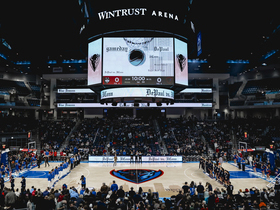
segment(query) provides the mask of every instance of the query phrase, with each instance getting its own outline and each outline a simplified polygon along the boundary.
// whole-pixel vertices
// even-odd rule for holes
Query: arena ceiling
[[[280,18],[277,1],[254,1],[234,0],[224,1],[196,0],[190,1],[174,0],[168,3],[172,9],[180,8],[180,10],[186,10],[186,19],[193,22],[195,27],[195,35],[200,31],[202,35],[202,54],[198,57],[196,51],[196,40],[194,36],[189,39],[189,59],[207,59],[209,64],[217,64],[217,68],[224,68],[219,63],[225,64],[227,60],[248,60],[251,66],[258,66],[265,62],[270,63],[279,63],[280,37]],[[97,10],[93,0],[51,0],[42,2],[30,1],[5,1],[1,3],[0,10],[0,38],[4,39],[10,46],[11,50],[1,44],[0,49],[0,53],[10,56],[5,62],[0,56],[1,65],[6,65],[9,59],[13,61],[24,60],[28,60],[41,72],[47,73],[46,61],[53,59],[82,59],[86,58],[87,47],[85,37],[80,34],[81,27],[85,24],[86,20],[80,6],[81,2],[92,3],[91,14],[94,14]],[[109,7],[110,9],[118,6],[118,4],[123,7],[127,2],[121,1],[117,1],[113,4],[108,4],[107,1],[100,7]],[[143,7],[151,2],[146,0],[136,3]],[[136,6],[134,1],[131,1],[129,6]],[[160,9],[161,1],[152,1],[158,3]],[[190,10],[188,11],[187,5],[189,5]]]

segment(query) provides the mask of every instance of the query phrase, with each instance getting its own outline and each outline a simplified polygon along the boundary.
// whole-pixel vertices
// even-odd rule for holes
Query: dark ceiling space
[[[187,19],[195,24],[196,35],[201,30],[202,38],[202,54],[197,58],[195,39],[190,39],[189,48],[189,59],[206,59],[217,68],[225,68],[224,64],[230,59],[234,60],[236,59],[249,60],[251,67],[261,65],[264,61],[262,57],[272,50],[278,50],[280,47],[280,29],[276,29],[280,24],[280,18],[277,1],[246,1],[242,0],[228,1],[193,0]],[[40,73],[45,72],[47,60],[72,59],[86,59],[86,41],[80,34],[80,28],[85,22],[78,0],[50,0],[48,1],[9,1],[2,1],[0,7],[0,38],[5,39],[11,47],[8,60],[16,61],[23,60],[29,60],[34,68],[41,69]],[[264,60],[268,63],[279,63],[279,59],[280,53],[278,52],[268,59]],[[177,7],[182,8],[188,1],[173,1],[172,9]],[[7,49],[0,45],[0,53],[7,54]],[[0,65],[6,65],[6,62],[0,56]],[[91,12],[96,12],[93,7]],[[138,4],[145,4],[142,1]],[[107,5],[106,1],[103,5]]]

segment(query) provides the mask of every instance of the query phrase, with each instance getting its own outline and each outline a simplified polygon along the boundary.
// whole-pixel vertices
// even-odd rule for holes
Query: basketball
[[[144,64],[145,60],[145,54],[142,50],[138,49],[135,49],[131,51],[129,55],[129,61],[132,65],[136,66],[140,66],[140,65]]]

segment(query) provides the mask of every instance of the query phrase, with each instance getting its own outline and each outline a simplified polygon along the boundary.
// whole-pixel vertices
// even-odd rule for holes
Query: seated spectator
[[[84,204],[85,202],[83,198],[83,196],[81,193],[76,200],[76,205],[77,209],[80,205],[80,204]]]
[[[49,194],[49,188],[48,188],[42,193],[43,197],[50,195]]]
[[[56,208],[57,210],[64,209],[65,209],[67,205],[67,201],[68,200],[64,199],[62,200],[58,202],[57,201]]]
[[[129,192],[129,198],[132,199],[133,199],[134,195],[136,194],[134,190],[133,191],[134,188],[132,186]]]
[[[96,192],[95,189],[92,189],[91,194],[94,196],[96,196]]]
[[[73,187],[69,189],[70,198],[72,199],[73,198],[77,199],[79,196],[78,192],[77,191],[74,187]]]
[[[123,191],[123,186],[120,186],[120,188],[117,192],[118,198],[121,198],[121,200],[124,198],[125,194],[124,189]]]

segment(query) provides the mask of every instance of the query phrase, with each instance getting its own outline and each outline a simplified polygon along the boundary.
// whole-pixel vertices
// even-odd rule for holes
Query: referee
[[[134,162],[134,156],[133,151],[131,151],[130,158],[130,164]]]
[[[45,162],[45,168],[47,165],[50,166],[49,161],[49,152],[47,149],[44,154]]]
[[[136,163],[140,160],[138,159],[139,157],[138,150],[135,155],[135,163]]]
[[[142,163],[142,154],[140,150],[139,155],[139,163],[143,164]]]

